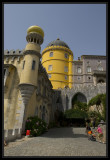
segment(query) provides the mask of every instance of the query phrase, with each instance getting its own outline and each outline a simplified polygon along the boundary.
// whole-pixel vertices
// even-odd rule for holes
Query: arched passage
[[[85,103],[87,103],[87,99],[85,95],[83,93],[79,92],[75,94],[72,99],[72,107],[74,107],[74,105],[77,101]]]
[[[97,83],[105,83],[104,79],[99,79]]]

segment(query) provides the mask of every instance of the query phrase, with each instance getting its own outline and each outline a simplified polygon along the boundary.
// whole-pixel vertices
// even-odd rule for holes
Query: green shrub
[[[84,118],[84,119],[88,117],[87,113],[84,111],[83,111],[78,108],[74,109],[70,109],[65,111],[65,113],[64,113],[66,118]]]
[[[47,126],[46,122],[45,122],[36,116],[32,117],[28,117],[27,122],[26,120],[25,131],[28,130],[30,130],[30,136],[34,136],[35,137],[40,135],[47,131]]]
[[[88,108],[87,103],[76,101],[74,105],[77,106],[76,109],[79,109],[83,111],[88,111]]]

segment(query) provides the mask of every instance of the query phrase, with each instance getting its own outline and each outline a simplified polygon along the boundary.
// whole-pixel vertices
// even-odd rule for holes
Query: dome
[[[49,43],[46,47],[53,46],[63,46],[67,48],[69,48],[67,44],[66,43],[62,41],[58,38],[58,39],[53,41]]]
[[[39,34],[43,37],[44,37],[44,31],[38,26],[31,26],[27,29],[27,33],[35,32]]]

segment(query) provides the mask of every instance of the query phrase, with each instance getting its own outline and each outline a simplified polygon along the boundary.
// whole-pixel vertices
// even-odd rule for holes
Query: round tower
[[[26,105],[28,102],[33,93],[37,87],[38,72],[39,62],[39,61],[41,57],[40,51],[41,49],[40,45],[43,43],[44,33],[42,29],[38,26],[32,26],[27,29],[27,34],[26,39],[28,43],[27,44],[23,53],[24,55],[24,57],[22,65],[22,70],[21,74],[19,87],[20,89],[24,104]]]
[[[42,64],[45,68],[49,76],[49,78],[53,86],[53,89],[64,88],[65,86],[69,86],[67,87],[72,88],[72,70],[73,54],[72,52],[66,43],[62,41],[58,38],[57,40],[50,42],[47,46],[42,52]]]

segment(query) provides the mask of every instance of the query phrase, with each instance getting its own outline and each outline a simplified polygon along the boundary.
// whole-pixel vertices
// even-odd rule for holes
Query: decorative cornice
[[[66,52],[71,53],[69,54],[73,55],[73,52],[69,49],[63,46],[50,46],[46,48],[42,51],[42,55],[46,52],[50,50],[52,51],[53,50],[64,50]]]
[[[91,73],[93,73],[93,75],[106,75],[106,71],[101,71],[95,70]]]
[[[33,50],[25,50],[23,53],[24,55],[31,54],[37,55],[40,59],[41,58],[41,54],[37,51]]]
[[[81,63],[82,65],[83,61],[81,60],[76,60],[78,61],[73,60],[73,63],[79,63],[77,64]]]
[[[83,55],[82,54],[81,59],[88,58],[94,58],[92,59],[97,58],[98,60],[98,58],[102,59],[106,59],[106,56],[98,55]]]

